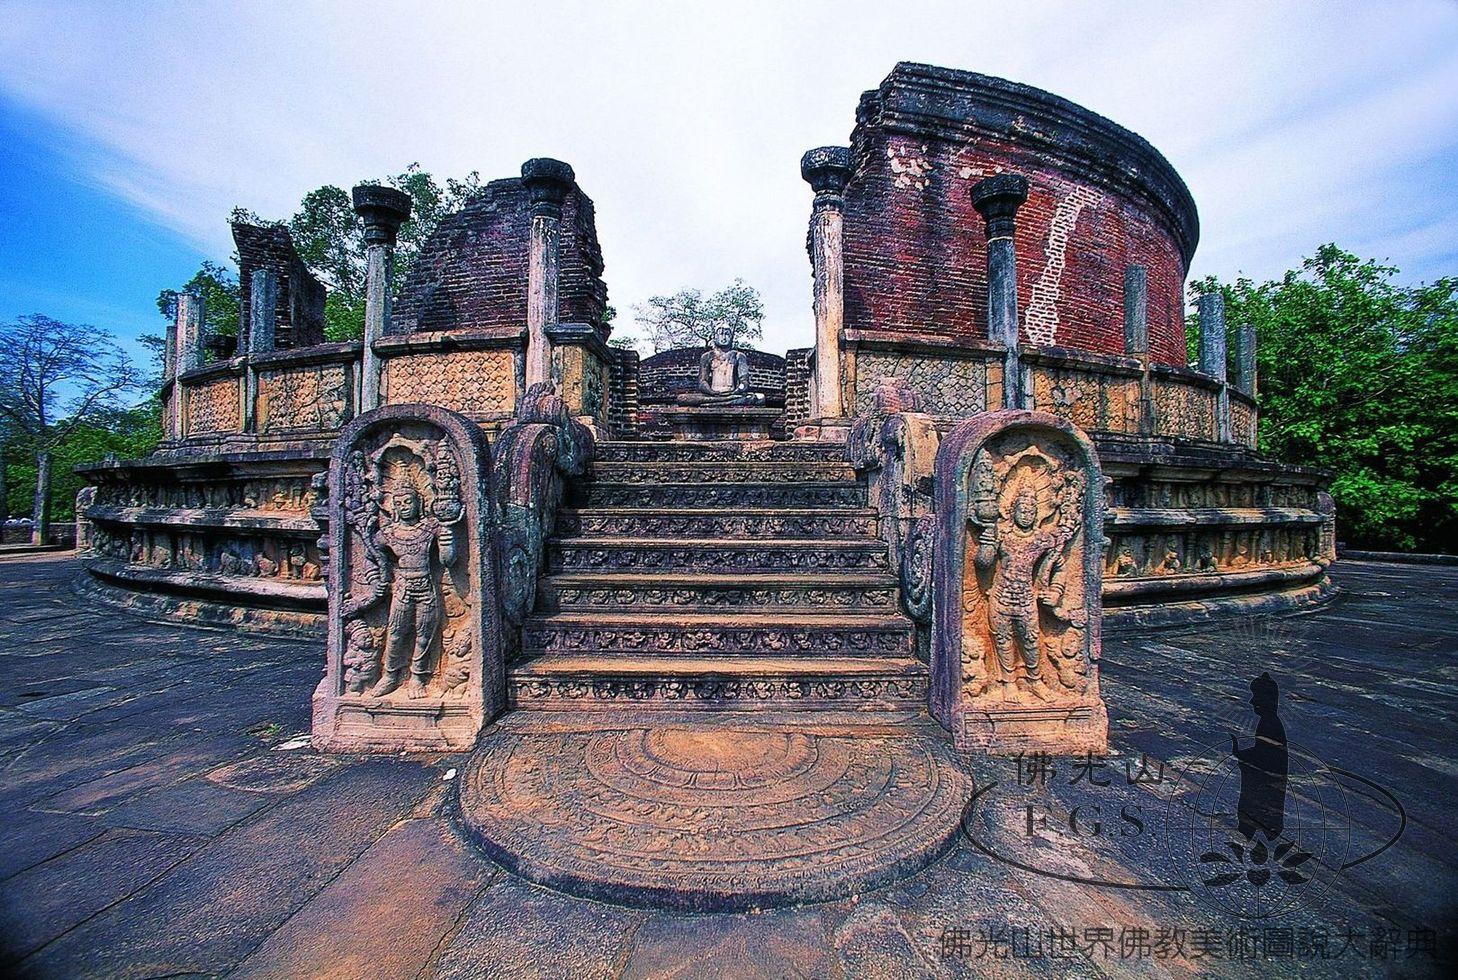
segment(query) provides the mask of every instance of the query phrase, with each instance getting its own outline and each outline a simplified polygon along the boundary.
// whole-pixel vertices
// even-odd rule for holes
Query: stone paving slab
[[[226,631],[147,623],[77,600],[68,587],[77,567],[68,556],[40,555],[0,560],[0,974],[57,978],[245,975],[429,977],[882,977],[1187,975],[1348,977],[1444,975],[1424,941],[1451,959],[1458,899],[1452,800],[1458,799],[1458,569],[1340,562],[1335,575],[1344,592],[1332,606],[1300,618],[1121,636],[1106,641],[1103,672],[1114,753],[1093,773],[1064,758],[1044,785],[1024,785],[1014,760],[963,760],[980,796],[954,849],[919,873],[887,886],[827,902],[756,914],[687,915],[590,901],[525,882],[475,852],[457,822],[455,791],[467,766],[464,757],[364,758],[279,749],[309,727],[309,698],[323,662],[314,645]],[[1314,864],[1311,897],[1278,919],[1239,920],[1205,896],[1171,889],[1166,841],[1117,836],[1122,805],[1141,804],[1149,817],[1189,796],[1185,789],[1125,784],[1125,765],[1163,762],[1178,768],[1251,728],[1249,678],[1266,669],[1282,684],[1281,714],[1293,745],[1328,764],[1363,776],[1400,800],[1409,823],[1388,850],[1351,868]],[[1340,808],[1354,854],[1370,852],[1392,838],[1395,816],[1373,790]],[[1292,803],[1320,813],[1329,800],[1293,783]],[[1327,939],[1325,959],[1282,944]],[[773,731],[786,722],[764,716],[751,725]],[[1090,834],[1094,806],[1102,807],[1101,834]],[[1084,821],[1074,833],[1067,818],[1077,806]]]

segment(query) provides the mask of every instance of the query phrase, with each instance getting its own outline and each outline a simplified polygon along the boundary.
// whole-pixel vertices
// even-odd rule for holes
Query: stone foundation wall
[[[313,635],[321,628],[325,604],[324,559],[318,548],[319,528],[311,513],[319,494],[313,481],[327,466],[327,452],[295,453],[221,454],[207,460],[95,464],[82,470],[94,483],[96,494],[83,513],[90,526],[90,550],[84,555],[93,588],[101,596],[150,615]]]

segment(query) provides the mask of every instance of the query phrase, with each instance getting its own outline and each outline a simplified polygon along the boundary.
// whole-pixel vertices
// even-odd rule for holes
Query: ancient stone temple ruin
[[[490,855],[533,880],[616,900],[710,910],[832,897],[888,881],[933,859],[952,836],[971,789],[956,753],[1103,752],[1108,730],[1098,668],[1102,632],[1305,607],[1327,597],[1335,527],[1321,472],[1271,463],[1254,451],[1258,406],[1253,335],[1227,335],[1218,296],[1201,301],[1198,368],[1187,366],[1183,286],[1199,233],[1195,206],[1181,178],[1145,140],[1074,104],[1025,86],[966,72],[902,63],[860,101],[848,146],[811,149],[800,162],[808,185],[814,337],[784,355],[740,350],[727,332],[707,348],[640,356],[612,346],[589,177],[556,160],[533,159],[439,224],[397,296],[387,290],[395,236],[410,200],[388,187],[354,189],[370,252],[364,341],[323,342],[323,292],[282,229],[235,225],[245,306],[235,350],[211,342],[201,301],[184,295],[167,342],[165,443],[148,459],[92,466],[82,517],[90,593],[144,614],[318,636],[325,673],[314,699],[314,743],[321,751],[474,751],[459,793],[463,821]]]

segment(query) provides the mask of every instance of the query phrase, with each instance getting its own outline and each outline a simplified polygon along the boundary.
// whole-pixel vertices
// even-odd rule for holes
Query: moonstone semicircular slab
[[[484,738],[470,762],[460,791],[461,815],[474,838],[491,856],[525,878],[553,888],[610,902],[696,911],[739,910],[836,899],[885,885],[920,869],[943,853],[957,832],[972,785],[934,738],[903,732],[893,736],[745,727],[669,726],[590,731],[506,731]]]

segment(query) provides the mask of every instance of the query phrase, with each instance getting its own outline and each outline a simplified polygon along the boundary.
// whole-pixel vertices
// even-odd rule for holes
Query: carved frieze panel
[[[1123,375],[1076,370],[1060,367],[1037,365],[1031,371],[1030,391],[1034,408],[1063,418],[1084,430],[1139,434],[1142,410],[1139,379]]]
[[[185,432],[187,436],[239,432],[242,428],[241,387],[237,378],[224,378],[185,388],[186,424]]]
[[[932,552],[932,711],[952,732],[958,748],[1001,752],[1033,750],[1063,753],[1103,752],[1107,742],[1107,718],[1099,692],[1097,663],[1101,646],[1101,601],[1104,489],[1101,471],[1090,440],[1067,421],[1039,411],[999,411],[960,423],[943,441],[937,457],[935,487],[937,533]]]
[[[919,411],[935,415],[970,416],[987,409],[987,363],[977,358],[945,358],[924,354],[900,354],[862,350],[855,354],[854,414],[858,416],[874,411],[876,390],[888,383],[909,389],[916,394]]]
[[[1216,420],[1217,398],[1215,391],[1166,378],[1156,378],[1153,384],[1155,435],[1212,441],[1217,438]]]
[[[438,406],[467,415],[508,415],[514,410],[517,396],[516,376],[512,352],[508,350],[478,350],[409,354],[391,358],[385,364],[385,396],[389,404],[419,403]]]
[[[315,367],[260,372],[258,387],[258,431],[269,433],[296,429],[327,430],[339,429],[351,415],[351,398],[349,374],[343,365],[324,365]]]
[[[472,746],[483,722],[502,710],[505,694],[498,597],[491,535],[495,525],[488,452],[482,430],[461,416],[430,405],[386,406],[359,418],[344,430],[331,462],[329,489],[329,630],[326,674],[315,695],[314,742],[322,750],[459,750]]]
[[[1233,397],[1230,404],[1231,418],[1231,428],[1232,440],[1237,443],[1253,449],[1257,446],[1257,424],[1258,418],[1256,410],[1251,406]]]

